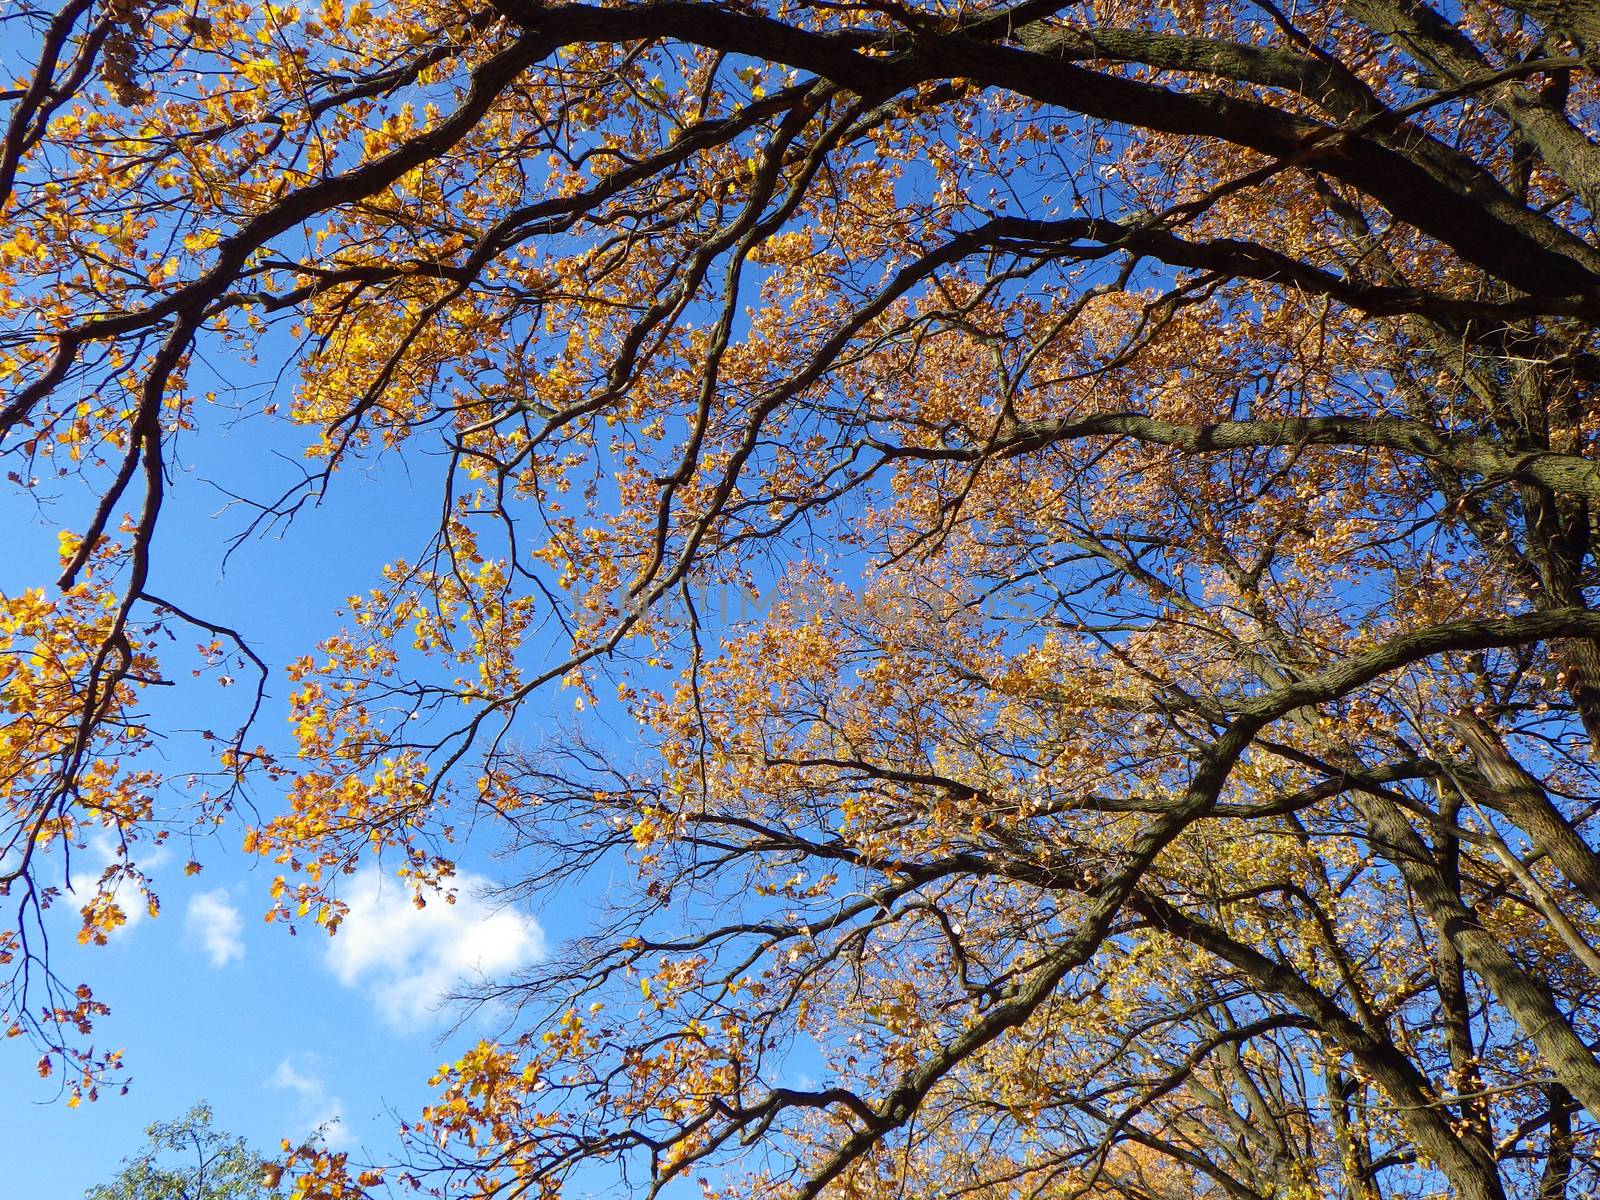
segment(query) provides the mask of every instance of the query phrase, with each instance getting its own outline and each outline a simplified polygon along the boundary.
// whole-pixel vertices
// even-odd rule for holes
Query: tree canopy
[[[0,449],[16,496],[61,525],[61,574],[0,604],[0,833],[6,1021],[84,1093],[120,1067],[88,1046],[101,1000],[51,970],[44,931],[73,849],[109,835],[115,855],[81,906],[81,939],[103,941],[133,894],[157,903],[142,852],[184,822],[244,828],[245,849],[280,864],[271,915],[338,928],[340,880],[375,855],[427,896],[449,886],[456,829],[500,839],[518,896],[613,886],[586,939],[480,997],[513,1006],[512,1026],[442,1073],[403,1163],[365,1170],[321,1149],[292,1157],[296,1196],[354,1197],[393,1183],[552,1198],[575,1171],[623,1171],[633,1193],[776,1197],[1572,1199],[1600,1190],[1600,855],[1600,612],[1595,609],[1600,371],[1600,14],[1582,0],[1092,0],[330,1],[299,7],[216,0],[25,0],[7,13],[8,112],[0,154]],[[435,518],[287,663],[265,661],[185,566],[271,532],[249,560],[314,574],[297,519],[356,471],[407,470],[436,491]],[[287,490],[248,489],[214,529],[162,518],[197,476],[229,483],[252,439],[304,453]],[[149,716],[160,686],[205,693],[238,678],[239,711],[190,744]],[[286,669],[293,743],[256,718]],[[760,611],[723,622],[716,589],[762,592]]]
[[[241,1139],[213,1129],[211,1107],[201,1101],[176,1121],[155,1123],[147,1129],[148,1149],[125,1161],[114,1181],[89,1188],[84,1200],[277,1200],[278,1194],[267,1181],[273,1173],[267,1162]]]

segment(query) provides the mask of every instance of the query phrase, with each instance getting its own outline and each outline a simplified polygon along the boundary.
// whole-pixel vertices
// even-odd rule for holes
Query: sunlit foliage
[[[1600,19],[1577,0],[1246,2],[863,0],[257,4],[69,0],[53,12],[20,7],[0,179],[0,434],[12,486],[64,526],[61,576],[0,606],[0,864],[9,888],[7,1021],[85,1094],[121,1066],[86,1049],[99,1001],[51,975],[41,942],[72,851],[110,834],[114,851],[81,911],[88,942],[155,897],[139,849],[184,827],[227,827],[250,796],[246,849],[278,864],[268,915],[338,929],[341,880],[376,855],[429,902],[448,892],[460,830],[503,843],[513,896],[604,894],[589,938],[481,998],[513,1006],[508,1032],[441,1070],[404,1162],[360,1165],[315,1148],[284,1164],[296,1197],[353,1197],[397,1186],[536,1197],[621,1171],[631,1195],[1019,1198],[1581,1197],[1600,1187],[1600,866],[1590,822],[1600,808],[1600,630],[1595,571],[1600,291]],[[204,533],[162,520],[182,462],[204,474],[227,428],[298,440],[305,474],[222,535],[280,534],[284,570],[317,571],[296,518],[354,470],[408,470],[439,493],[435,517],[286,663],[265,663],[181,569]],[[152,688],[224,686],[287,670],[294,753],[244,705],[170,778],[145,711]]]

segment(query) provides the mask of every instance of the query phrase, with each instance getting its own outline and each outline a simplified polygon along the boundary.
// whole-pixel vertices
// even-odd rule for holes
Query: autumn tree
[[[314,1152],[288,1165],[298,1196],[355,1196],[399,1179],[492,1195],[555,1196],[574,1170],[622,1171],[638,1194],[878,1197],[1578,1198],[1600,1188],[1600,855],[1600,612],[1594,609],[1600,370],[1600,16],[1579,0],[1337,0],[1333,4],[862,0],[255,4],[72,0],[8,14],[9,114],[0,151],[0,434],[13,489],[62,523],[60,577],[6,597],[0,623],[7,1021],[85,1091],[119,1066],[85,1049],[101,1004],[44,957],[66,855],[104,835],[116,853],[79,908],[91,943],[155,894],[139,852],[186,821],[227,826],[250,797],[246,849],[282,864],[272,914],[338,928],[340,878],[375,855],[425,894],[450,885],[453,829],[501,837],[524,897],[632,879],[560,957],[481,996],[514,1007],[514,1026],[451,1066],[389,1175]],[[269,531],[298,571],[297,519],[356,467],[431,480],[439,515],[288,663],[267,663],[185,569],[203,533],[162,520],[172,494],[207,474],[226,428],[300,442],[306,470],[285,492],[243,494],[231,543]],[[239,665],[262,682],[232,722],[183,751],[146,713],[157,685],[209,689]],[[256,710],[288,670],[293,752]],[[760,611],[724,622],[717,597],[756,590]]]

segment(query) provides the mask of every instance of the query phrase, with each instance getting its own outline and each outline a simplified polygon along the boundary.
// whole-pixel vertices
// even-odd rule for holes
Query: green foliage
[[[148,1149],[126,1160],[113,1181],[89,1188],[84,1200],[276,1200],[282,1194],[267,1184],[265,1174],[268,1163],[242,1139],[213,1128],[211,1107],[202,1100],[176,1121],[157,1123],[147,1127]]]

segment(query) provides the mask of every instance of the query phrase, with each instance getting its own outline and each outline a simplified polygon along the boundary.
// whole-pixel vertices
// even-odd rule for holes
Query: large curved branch
[[[1398,1107],[1398,1115],[1415,1141],[1440,1165],[1460,1195],[1478,1200],[1500,1200],[1505,1194],[1494,1165],[1478,1143],[1459,1137],[1447,1112],[1438,1104],[1429,1082],[1387,1037],[1355,1020],[1296,971],[1160,897],[1142,891],[1130,900],[1130,906],[1156,927],[1211,954],[1234,967],[1262,989],[1282,996],[1308,1017],[1382,1087]]]
[[[868,97],[885,96],[927,81],[960,77],[1093,118],[1170,134],[1202,137],[1248,148],[1277,161],[1301,163],[1359,189],[1403,221],[1454,249],[1462,258],[1532,295],[1591,296],[1600,291],[1600,253],[1552,221],[1520,204],[1490,173],[1470,163],[1455,163],[1448,169],[1340,127],[1296,117],[1266,103],[1209,92],[1182,92],[1078,67],[1053,56],[957,34],[919,31],[905,35],[905,50],[886,37],[865,32],[810,32],[767,17],[674,0],[603,9],[582,5],[545,6],[532,0],[495,0],[499,12],[551,43],[669,38],[727,53],[750,55],[812,72]]]
[[[1494,69],[1463,31],[1419,0],[1349,0],[1349,7],[1370,28],[1408,51],[1421,63],[1459,84]],[[1579,193],[1592,212],[1600,195],[1600,148],[1567,120],[1559,110],[1515,81],[1496,88],[1491,101],[1536,148],[1548,165]],[[1540,20],[1550,23],[1560,5],[1541,5]]]
[[[1339,416],[1232,421],[1201,425],[1174,423],[1135,413],[1110,413],[1077,418],[1019,423],[997,449],[1002,455],[1015,456],[1078,438],[1120,436],[1151,444],[1169,446],[1191,453],[1215,453],[1264,447],[1337,446],[1381,448],[1428,459],[1462,473],[1490,479],[1534,483],[1552,490],[1600,500],[1600,462],[1583,456],[1531,449],[1511,449],[1485,436],[1444,433],[1423,422],[1398,418]],[[896,453],[939,458],[971,459],[982,457],[980,450],[906,449]]]
[[[1171,71],[1207,75],[1286,90],[1306,96],[1340,118],[1382,108],[1363,83],[1336,62],[1275,47],[1235,43],[1222,40],[1126,28],[1080,28],[1037,23],[1019,30],[1017,40],[1027,49],[1068,61],[1107,61],[1137,63]]]

